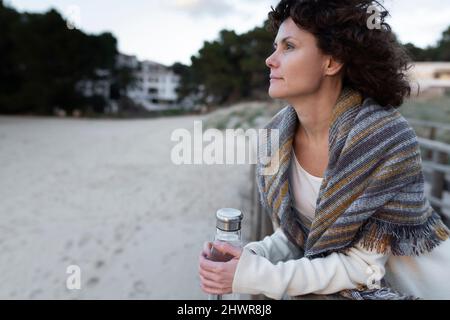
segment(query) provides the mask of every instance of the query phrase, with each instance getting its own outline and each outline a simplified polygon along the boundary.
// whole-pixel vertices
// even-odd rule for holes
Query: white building
[[[149,110],[155,110],[168,109],[176,107],[177,96],[176,89],[179,84],[179,76],[174,73],[170,68],[158,63],[150,61],[141,61],[135,74],[136,82],[128,91],[128,95],[131,99],[140,104]]]
[[[409,70],[409,74],[413,91],[412,93],[416,94],[419,86],[421,94],[440,95],[444,94],[446,92],[450,91],[450,62],[414,62],[413,67]]]
[[[174,73],[171,69],[161,64],[150,61],[145,61],[139,62],[136,56],[118,54],[116,58],[116,67],[121,68],[125,67],[131,69],[135,79],[135,83],[129,87],[126,94],[131,99],[137,104],[149,110],[163,110],[177,108],[177,96],[176,89],[179,84],[179,76]],[[110,99],[112,81],[110,72],[106,70],[96,70],[95,75],[95,79],[87,79],[77,83],[77,90],[82,93],[84,97],[101,96],[107,101],[107,112],[118,112],[117,102]]]

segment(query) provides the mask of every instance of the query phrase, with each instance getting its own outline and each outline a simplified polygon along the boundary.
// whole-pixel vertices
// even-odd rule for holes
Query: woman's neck
[[[313,144],[321,144],[328,141],[329,127],[330,129],[333,109],[338,99],[342,89],[341,85],[334,86],[322,87],[318,91],[308,95],[300,97],[294,100],[290,100],[289,102],[296,111],[300,123],[296,135],[301,136],[309,143]]]

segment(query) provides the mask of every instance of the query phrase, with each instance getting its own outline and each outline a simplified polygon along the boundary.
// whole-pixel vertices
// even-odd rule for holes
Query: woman
[[[274,233],[260,241],[250,243],[240,250],[223,243],[213,244],[217,249],[232,254],[235,258],[226,263],[207,260],[212,243],[206,243],[200,256],[199,271],[202,290],[207,293],[218,294],[237,293],[262,294],[274,299],[315,294],[354,299],[450,298],[450,275],[448,271],[450,251],[449,231],[424,195],[424,185],[419,145],[414,131],[396,109],[411,92],[405,73],[409,61],[384,18],[388,12],[380,11],[380,28],[367,28],[372,12],[370,6],[379,4],[368,0],[283,0],[268,14],[271,25],[277,33],[273,54],[265,61],[270,70],[269,96],[289,101],[289,105],[274,116],[265,128],[279,131],[280,138],[278,150],[270,153],[269,165],[279,163],[277,173],[267,173],[267,167],[258,162],[258,188],[261,201],[277,227]],[[260,144],[259,153],[266,154],[268,146]]]

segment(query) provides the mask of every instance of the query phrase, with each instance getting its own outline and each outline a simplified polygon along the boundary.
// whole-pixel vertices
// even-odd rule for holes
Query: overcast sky
[[[216,39],[221,29],[231,29],[240,34],[260,25],[266,18],[271,5],[275,6],[278,0],[135,0],[121,1],[101,0],[3,0],[20,11],[43,12],[54,6],[65,17],[71,16],[81,30],[89,33],[112,32],[118,40],[119,51],[126,54],[136,55],[140,60],[147,59],[170,65],[177,61],[190,65],[190,57],[196,54],[206,40],[210,41]],[[443,32],[450,24],[450,0],[385,0],[384,4],[392,16],[387,19],[402,43],[411,42],[420,47],[435,44]]]

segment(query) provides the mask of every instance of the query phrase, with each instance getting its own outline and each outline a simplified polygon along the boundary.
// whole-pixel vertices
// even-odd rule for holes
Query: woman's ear
[[[331,56],[326,57],[325,75],[332,76],[333,76],[339,73],[343,67],[343,63],[339,61],[333,57]]]

